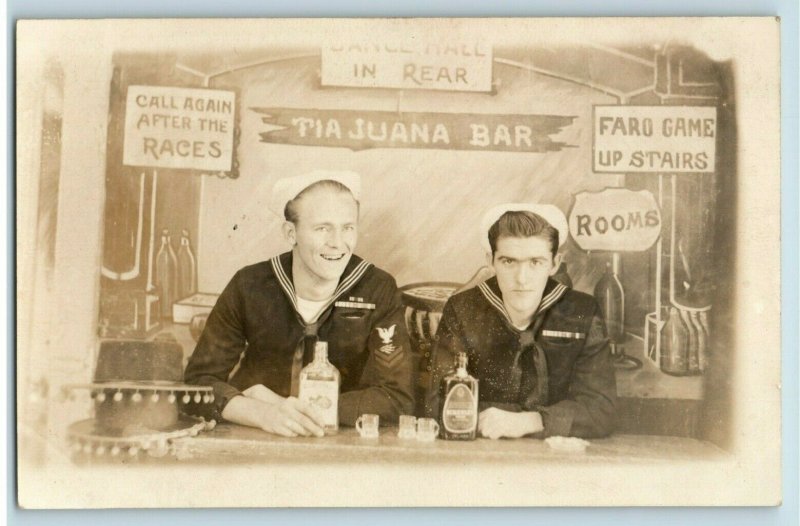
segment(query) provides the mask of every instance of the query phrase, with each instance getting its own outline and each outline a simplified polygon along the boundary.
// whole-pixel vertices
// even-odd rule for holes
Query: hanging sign
[[[715,152],[717,129],[717,107],[703,106],[599,106],[594,106],[593,139],[593,171],[599,173],[710,173],[715,171]]]
[[[251,108],[251,110],[262,115],[263,128],[259,134],[262,142],[268,143],[347,148],[355,151],[374,148],[407,148],[523,152],[540,152],[557,151],[571,146],[551,138],[573,122],[575,116],[541,115],[428,113],[406,113],[374,111],[297,109],[279,108]]]
[[[624,252],[643,251],[649,249],[659,238],[661,230],[661,214],[657,203],[652,194],[646,190],[636,191],[619,188],[610,188],[597,193],[583,192],[576,195],[574,204],[569,216],[569,228],[571,236],[581,249],[589,251],[603,251]]]
[[[488,92],[492,90],[492,50],[490,46],[476,42],[442,42],[432,43],[413,40],[391,41],[378,39],[367,42],[329,42],[321,48],[321,85],[326,86],[444,90],[459,91]]]
[[[228,171],[232,169],[235,105],[235,93],[231,91],[154,86],[129,86],[127,94],[123,159],[124,165],[216,171]]]

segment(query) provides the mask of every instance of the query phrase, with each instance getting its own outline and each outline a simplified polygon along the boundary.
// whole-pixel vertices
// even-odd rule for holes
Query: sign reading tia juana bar
[[[321,82],[323,86],[417,89],[487,92],[492,90],[492,47],[476,42],[423,42],[411,39],[399,41],[330,42],[323,46],[321,52]]]
[[[705,106],[594,106],[593,153],[593,171],[600,173],[709,173],[715,171],[715,152],[717,129],[717,113],[715,107]]]
[[[421,113],[404,113],[379,111],[331,110],[276,108],[261,108],[253,107],[252,111],[261,115],[263,126],[259,132],[261,142],[268,143],[347,148],[356,151],[375,148],[410,148],[523,152],[527,153],[557,151],[571,146],[552,138],[573,122],[575,116],[544,115]]]
[[[152,86],[129,86],[127,95],[123,160],[124,165],[216,171],[231,171],[232,162],[235,106],[235,93],[230,91]]]
[[[625,252],[648,250],[657,240],[661,231],[661,217],[659,208],[652,194],[646,190],[636,191],[618,188],[611,188],[595,193],[583,192],[575,195],[575,202],[569,217],[569,228],[571,236],[583,250]]]

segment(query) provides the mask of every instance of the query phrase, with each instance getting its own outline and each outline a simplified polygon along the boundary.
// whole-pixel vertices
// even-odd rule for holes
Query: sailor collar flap
[[[372,264],[353,254],[345,269],[332,297],[328,299],[321,311],[325,311],[339,298],[359,282],[363,277]],[[293,256],[292,252],[288,252],[271,258],[270,262],[274,273],[280,286],[296,311],[298,311],[297,299],[292,277],[292,266]]]
[[[515,327],[503,303],[502,296],[498,286],[496,277],[492,277],[481,283],[477,287],[491,306],[495,308],[504,318],[508,322],[509,326]],[[534,319],[538,317],[549,308],[555,304],[566,292],[569,288],[553,279],[548,279],[547,283],[543,292],[541,301],[534,317]]]

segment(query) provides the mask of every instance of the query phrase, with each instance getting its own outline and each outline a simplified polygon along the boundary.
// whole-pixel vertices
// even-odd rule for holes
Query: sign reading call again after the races
[[[231,171],[234,133],[235,92],[229,91],[159,86],[130,85],[127,91],[123,164],[133,166],[220,171]]]
[[[715,107],[705,106],[595,106],[593,128],[593,171],[599,173],[710,173],[715,171],[715,149],[717,130],[717,113]]]

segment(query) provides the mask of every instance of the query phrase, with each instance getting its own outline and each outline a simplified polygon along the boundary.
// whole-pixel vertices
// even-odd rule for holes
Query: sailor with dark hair
[[[552,278],[562,263],[558,248],[566,239],[568,231],[565,217],[559,209],[551,205],[508,204],[492,208],[484,216],[481,226],[483,244],[495,275],[472,288],[451,297],[445,306],[433,349],[431,381],[425,406],[428,415],[439,416],[439,380],[451,370],[458,352],[467,352],[470,374],[479,380],[479,404],[478,433],[487,438],[564,436],[599,437],[610,435],[614,425],[616,394],[615,377],[602,314],[593,297],[570,289]]]

